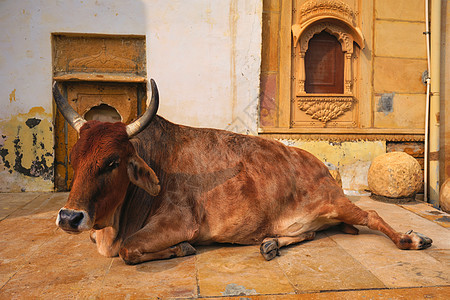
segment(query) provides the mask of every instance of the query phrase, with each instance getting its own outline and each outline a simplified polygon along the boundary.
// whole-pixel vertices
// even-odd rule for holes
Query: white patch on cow
[[[60,213],[61,209],[60,209],[57,214],[56,225],[57,226],[59,227],[60,217]]]

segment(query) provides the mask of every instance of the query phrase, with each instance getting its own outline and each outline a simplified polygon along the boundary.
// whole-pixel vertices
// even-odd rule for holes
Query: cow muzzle
[[[92,226],[91,221],[86,211],[61,208],[59,212],[57,217],[56,224],[58,226],[65,231],[69,233],[80,233],[83,231],[91,230]]]

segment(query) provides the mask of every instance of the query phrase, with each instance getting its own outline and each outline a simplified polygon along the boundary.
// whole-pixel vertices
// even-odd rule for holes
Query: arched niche
[[[297,96],[306,94],[305,89],[306,72],[305,69],[305,55],[308,48],[309,40],[316,34],[325,31],[337,38],[341,45],[345,57],[344,66],[344,94],[348,95],[352,95],[352,89],[353,83],[351,71],[352,69],[352,58],[354,41],[362,50],[364,47],[364,39],[360,29],[355,26],[355,14],[348,5],[339,1],[326,1],[309,1],[301,6],[298,22],[292,26],[294,49],[299,58],[296,73],[297,84],[296,91]]]
[[[122,121],[122,118],[118,111],[113,107],[107,104],[104,104],[104,103],[97,106],[94,106],[87,111],[84,115],[85,120],[97,120],[103,122],[109,122],[113,123]]]

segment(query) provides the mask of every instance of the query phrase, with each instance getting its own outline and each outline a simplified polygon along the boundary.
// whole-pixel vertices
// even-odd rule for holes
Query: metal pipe
[[[429,195],[430,203],[435,207],[439,207],[439,133],[440,93],[440,85],[441,35],[441,0],[432,0],[431,5],[431,71],[430,75],[431,79],[430,94],[430,116],[429,153]]]
[[[424,34],[426,35],[426,45],[427,61],[426,96],[426,102],[425,121],[425,125],[424,158],[424,201],[428,202],[428,159],[429,137],[429,114],[430,92],[430,71],[431,67],[430,50],[431,45],[430,44],[429,14],[429,0],[425,0],[425,30]]]

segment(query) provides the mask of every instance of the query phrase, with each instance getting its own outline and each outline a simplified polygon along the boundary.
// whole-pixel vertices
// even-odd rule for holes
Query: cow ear
[[[155,196],[160,192],[160,187],[158,178],[154,172],[141,157],[135,154],[129,158],[127,166],[127,170],[129,178],[131,182],[147,191],[150,195]]]

